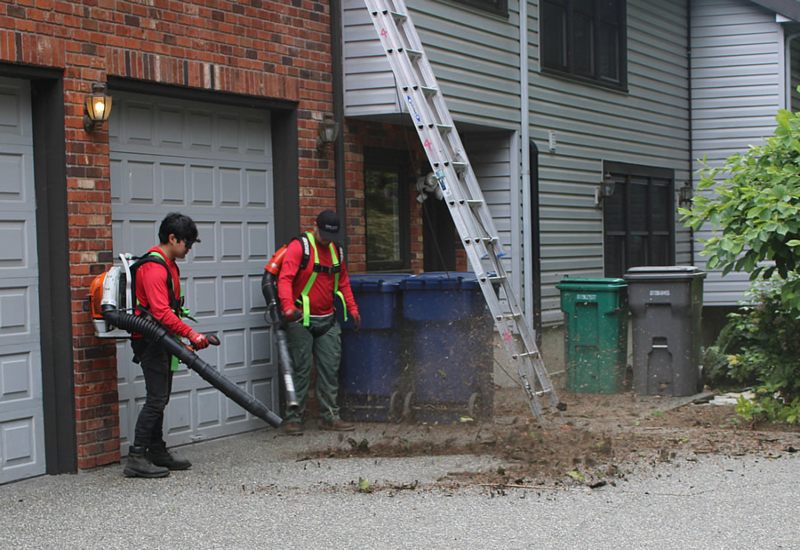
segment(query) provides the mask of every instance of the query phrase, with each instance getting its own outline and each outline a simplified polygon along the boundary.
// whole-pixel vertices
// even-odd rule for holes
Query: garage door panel
[[[168,205],[172,204],[177,205],[183,205],[186,201],[186,179],[187,167],[182,164],[172,164],[165,162],[159,164],[160,174],[159,180],[161,184],[161,192],[160,196],[162,204]]]
[[[0,270],[10,273],[10,268],[29,268],[32,259],[28,247],[28,236],[31,231],[30,225],[28,220],[13,219],[0,220]]]
[[[267,203],[268,198],[269,182],[272,181],[272,174],[265,170],[248,169],[245,173],[245,179],[247,183],[247,206],[262,207],[272,206]]]
[[[31,165],[29,167],[29,151],[23,146],[14,146],[4,145],[0,153],[0,203],[23,203],[29,199],[27,185],[25,184],[30,178]]]
[[[252,315],[264,315],[266,312],[266,305],[261,288],[261,281],[262,277],[260,273],[257,275],[248,275],[247,282],[248,293],[247,314]]]
[[[170,211],[181,211],[196,220],[201,240],[180,264],[186,301],[197,320],[196,331],[216,331],[223,344],[200,351],[201,358],[252,392],[255,379],[264,402],[274,408],[278,390],[271,382],[278,370],[271,358],[271,343],[263,315],[264,308],[259,279],[274,237],[272,202],[272,164],[268,114],[255,110],[161,98],[156,101],[130,94],[115,94],[115,109],[124,113],[111,119],[112,193],[120,199],[113,203],[114,250],[141,253],[155,243],[159,222]],[[176,407],[167,438],[170,445],[229,434],[264,426],[261,421],[244,412],[195,373],[184,370],[177,372],[173,383],[174,396],[169,408]],[[145,394],[139,366],[129,363],[130,352],[118,356],[120,375],[120,410],[125,410],[123,452],[130,440],[137,415],[129,405]]]
[[[13,353],[3,353],[0,357],[0,403],[9,403],[13,401],[21,407],[23,406],[23,401],[30,401],[36,398],[38,391],[34,383],[36,378],[34,371],[35,362],[32,354],[24,350]]]
[[[243,315],[245,312],[245,294],[246,288],[244,276],[230,276],[221,278],[222,290],[222,311],[224,315],[238,314]]]

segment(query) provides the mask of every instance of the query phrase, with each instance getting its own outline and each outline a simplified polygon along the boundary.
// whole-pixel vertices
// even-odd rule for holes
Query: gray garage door
[[[156,243],[159,223],[168,212],[179,211],[192,217],[197,223],[202,242],[194,247],[185,261],[180,262],[187,304],[199,322],[194,328],[201,331],[217,331],[223,345],[202,350],[201,357],[248,392],[274,407],[277,402],[276,368],[271,358],[270,336],[264,321],[264,304],[260,289],[260,276],[274,240],[271,141],[268,112],[138,95],[116,93],[110,123],[113,251],[140,254]],[[165,436],[169,446],[264,427],[263,422],[253,417],[184,366],[175,376],[172,396],[165,421]],[[123,454],[132,441],[136,419],[146,394],[140,367],[132,362],[129,343],[121,342],[117,350],[120,411],[120,434]]]
[[[45,473],[41,379],[41,363],[38,288],[38,266],[36,240],[30,89],[27,82],[0,78],[0,483]]]

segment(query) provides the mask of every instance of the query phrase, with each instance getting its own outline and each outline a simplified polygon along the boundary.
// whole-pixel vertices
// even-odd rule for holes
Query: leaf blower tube
[[[276,275],[280,267],[280,262],[276,262],[275,255],[266,267],[262,279],[261,285],[266,304],[270,322],[274,328],[276,343],[279,359],[280,369],[284,382],[286,405],[289,411],[297,410],[299,406],[296,396],[293,380],[293,365],[289,351],[287,335],[284,328],[285,322],[281,313],[278,300]],[[283,260],[281,254],[279,260]],[[282,249],[277,252],[286,251]]]
[[[282,419],[258,400],[243,390],[203,360],[195,353],[170,336],[169,332],[153,320],[121,311],[114,307],[106,304],[102,308],[102,316],[108,323],[131,332],[136,332],[144,335],[152,342],[160,345],[170,354],[179,358],[183,363],[196,372],[205,380],[247,411],[275,427],[281,426]]]

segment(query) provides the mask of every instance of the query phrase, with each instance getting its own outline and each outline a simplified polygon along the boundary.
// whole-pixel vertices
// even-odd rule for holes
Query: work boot
[[[157,445],[148,448],[147,452],[147,456],[156,466],[165,467],[169,470],[184,470],[189,469],[192,465],[190,461],[172,454],[171,452],[167,450],[165,445]]]
[[[287,435],[298,436],[303,435],[304,431],[304,427],[302,422],[298,421],[287,421],[284,427],[284,433]]]
[[[349,423],[337,418],[331,420],[327,420],[323,419],[321,422],[321,427],[323,430],[334,431],[338,431],[342,432],[353,431],[355,428],[354,424]]]
[[[153,464],[153,463],[146,455],[144,447],[138,446],[130,446],[129,455],[123,473],[125,477],[160,478],[168,476],[170,472],[168,468]]]

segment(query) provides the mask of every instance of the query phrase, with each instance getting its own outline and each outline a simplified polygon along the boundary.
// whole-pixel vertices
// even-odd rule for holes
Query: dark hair
[[[176,212],[171,212],[162,220],[158,234],[161,244],[166,244],[169,240],[170,234],[174,234],[178,240],[184,240],[190,245],[201,241],[198,238],[198,231],[195,222],[189,217]]]

